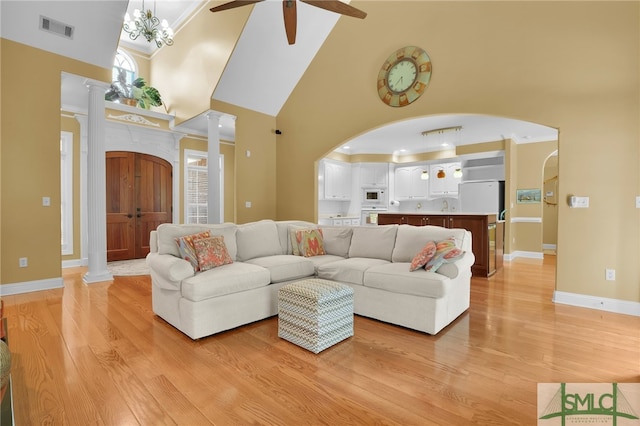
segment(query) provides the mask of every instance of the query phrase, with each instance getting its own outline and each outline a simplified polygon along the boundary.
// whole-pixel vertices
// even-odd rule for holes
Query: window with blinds
[[[194,224],[202,224],[207,223],[208,215],[208,182],[207,159],[206,153],[189,152],[185,152],[186,172],[185,207],[186,211],[185,218],[185,223]]]
[[[184,192],[185,196],[184,209],[184,222],[190,224],[203,224],[208,222],[208,153],[203,151],[189,150],[185,150],[184,155]],[[220,161],[219,165],[220,175],[220,186],[217,191],[213,190],[212,193],[220,197],[220,219],[224,222],[224,156],[220,154]]]

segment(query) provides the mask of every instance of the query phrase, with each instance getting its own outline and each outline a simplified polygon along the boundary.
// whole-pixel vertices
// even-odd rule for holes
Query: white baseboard
[[[54,278],[42,280],[22,282],[18,283],[4,284],[0,286],[0,295],[12,295],[32,292],[52,289],[63,288],[64,286],[62,277]]]
[[[63,269],[68,268],[78,267],[87,266],[88,264],[88,260],[86,259],[74,259],[72,260],[62,261],[62,266],[61,266]]]
[[[516,251],[512,252],[514,253],[505,253],[503,256],[503,260],[506,261],[511,261],[519,257],[525,258],[540,259],[544,259],[544,254],[541,252],[518,251]]]
[[[557,249],[557,245],[555,244],[543,244],[543,249],[550,250],[555,250]]]
[[[636,316],[640,316],[640,303],[631,301],[622,300],[592,296],[558,291],[554,291],[553,302],[563,304],[600,310],[617,313]]]

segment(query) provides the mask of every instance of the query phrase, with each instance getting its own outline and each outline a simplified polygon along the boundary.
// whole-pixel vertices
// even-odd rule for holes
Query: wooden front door
[[[107,261],[143,258],[149,253],[149,235],[160,223],[172,222],[172,169],[169,163],[160,158],[144,154],[128,152],[106,152],[106,187],[107,223]]]

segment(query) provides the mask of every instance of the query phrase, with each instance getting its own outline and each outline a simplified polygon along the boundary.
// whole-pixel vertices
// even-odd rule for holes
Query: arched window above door
[[[119,48],[114,59],[114,64],[112,70],[112,81],[117,81],[119,76],[122,71],[126,77],[126,84],[132,84],[137,76],[137,65],[134,59],[128,54]]]

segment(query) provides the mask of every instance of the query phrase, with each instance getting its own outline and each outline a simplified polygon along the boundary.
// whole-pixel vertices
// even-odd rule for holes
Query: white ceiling
[[[105,68],[112,66],[123,18],[127,5],[127,0],[91,1],[68,1],[1,0],[0,5],[0,33],[1,37]],[[74,27],[73,39],[68,39],[59,35],[44,31],[39,28],[40,15],[70,26]]]
[[[249,109],[276,116],[338,19],[352,19],[298,2],[298,28],[296,44],[289,46],[286,40],[280,0],[268,0],[254,5],[251,14],[235,49],[213,94],[213,98]],[[133,43],[120,31],[126,10],[132,15],[135,8],[142,8],[142,0],[122,0],[48,1],[19,0],[0,0],[0,33],[2,37],[106,68],[111,67],[119,36],[121,45],[152,55],[157,48],[141,37]],[[510,138],[518,142],[532,142],[557,138],[557,129],[503,118],[472,115],[441,115],[413,119],[395,123],[359,136],[345,144],[351,147],[349,153],[391,153],[402,148],[408,153],[442,149],[420,134],[426,130],[454,126],[463,126],[461,145]],[[161,19],[167,19],[178,35],[182,25],[188,25],[188,18],[196,11],[218,5],[227,1],[209,3],[196,0],[158,0],[154,8]],[[86,109],[87,96],[83,86],[83,79],[67,75],[62,83],[62,103],[70,108]],[[40,14],[75,28],[73,40],[39,30]],[[207,122],[204,114],[181,124],[183,129],[207,135]],[[221,119],[221,136],[226,139],[235,139],[234,117],[223,115]],[[145,8],[153,10],[154,2],[145,0]],[[180,48],[177,43],[165,49]],[[259,62],[260,67],[250,66]]]

